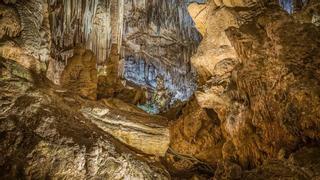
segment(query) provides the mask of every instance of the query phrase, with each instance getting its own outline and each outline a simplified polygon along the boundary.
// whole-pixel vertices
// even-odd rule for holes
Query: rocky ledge
[[[89,108],[81,108],[88,105],[92,109],[99,107],[102,113],[111,108],[99,102],[84,100],[78,96],[69,94],[65,91],[56,87],[40,75],[31,72],[15,62],[1,58],[0,63],[0,148],[1,155],[0,160],[0,179],[23,177],[33,179],[55,178],[62,179],[94,179],[98,178],[117,179],[169,179],[169,175],[163,167],[157,162],[157,158],[149,157],[133,151],[124,145],[93,123],[83,115],[95,114],[88,112]],[[163,154],[168,143],[168,130],[155,125],[148,127],[147,123],[141,129],[136,122],[122,124],[127,128],[132,130],[126,133],[118,134],[118,138],[135,143],[138,137],[145,144],[141,150],[151,153]],[[151,150],[147,149],[146,139],[151,142],[154,136],[154,143],[150,143]],[[148,132],[151,128],[159,129],[155,135]],[[138,136],[129,136],[137,129]],[[127,115],[124,110],[119,116],[125,117]],[[159,147],[156,152],[154,148]]]

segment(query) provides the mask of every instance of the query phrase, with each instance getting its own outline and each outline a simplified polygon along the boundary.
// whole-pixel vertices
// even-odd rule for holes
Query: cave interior
[[[316,0],[0,0],[0,153],[0,179],[190,179],[194,180],[211,179],[285,180],[289,179],[314,180],[320,179],[320,1]]]

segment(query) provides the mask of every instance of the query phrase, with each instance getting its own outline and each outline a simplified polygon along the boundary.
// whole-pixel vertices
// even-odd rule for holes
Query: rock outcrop
[[[132,107],[128,110],[124,111],[123,109],[119,108],[116,109],[111,106],[106,106],[109,108],[103,107],[84,107],[81,111],[83,115],[89,119],[100,128],[122,142],[144,153],[153,155],[158,156],[164,156],[168,148],[170,140],[169,137],[169,131],[166,118],[163,118],[149,115],[144,112],[139,111]],[[107,105],[111,105],[108,102]]]
[[[73,57],[68,59],[68,63],[63,72],[62,73],[60,82],[62,86],[70,91],[70,92],[77,93],[83,97],[93,100],[96,100],[97,96],[97,84],[98,84],[96,64],[96,58],[92,51],[82,48],[78,47],[74,49]]]
[[[228,59],[236,60],[238,59],[235,51],[227,37],[224,30],[231,26],[238,27],[239,25],[238,18],[236,10],[224,7],[220,7],[212,1],[207,2],[209,3],[203,4],[191,4],[188,8],[192,17],[193,17],[196,24],[203,36],[203,39],[200,44],[197,53],[193,56],[191,60],[193,65],[197,70],[200,77],[200,83],[202,84],[206,81],[212,76],[215,71],[215,67],[218,62]]]
[[[296,152],[302,156],[308,156],[307,152],[302,150],[314,145],[318,150],[319,138],[319,87],[319,28],[310,22],[305,24],[300,24],[296,17],[290,15],[273,2],[248,4],[241,8],[226,4],[219,6],[211,0],[207,5],[190,6],[188,10],[197,12],[194,17],[204,35],[204,39],[192,61],[201,75],[203,86],[199,87],[195,94],[200,110],[211,109],[217,113],[221,130],[221,134],[210,133],[217,139],[221,138],[223,145],[214,147],[211,151],[220,152],[221,156],[214,159],[217,165],[213,166],[216,179],[267,179],[291,177],[301,179],[318,179],[318,170],[312,170],[318,166],[318,161],[306,168],[302,163],[292,163],[288,157],[294,157]],[[196,125],[209,122],[201,117],[188,116],[180,116],[188,119],[175,121],[173,125],[175,134],[186,134],[189,125],[180,122],[192,122],[194,130],[198,129]],[[173,136],[175,144],[171,145],[177,154],[184,154],[188,156],[197,156],[192,152],[186,151],[183,143],[188,136]],[[194,165],[187,162],[179,166],[187,169]],[[217,122],[213,121],[203,131],[209,131]],[[199,109],[193,108],[191,115],[196,115]],[[193,151],[207,152],[199,147]],[[187,147],[195,147],[196,141]],[[222,56],[213,52],[218,49]],[[222,51],[222,46],[231,51]],[[250,172],[246,170],[256,168]],[[203,138],[198,134],[198,139]],[[215,19],[211,25],[211,19]],[[219,17],[228,17],[224,19]]]
[[[120,77],[120,69],[121,71],[120,62],[120,55],[118,52],[118,45],[113,44],[111,48],[110,57],[109,55],[108,65],[100,67],[98,70],[97,99],[110,98],[116,98],[131,104],[137,105],[138,104],[142,104],[146,102],[146,90],[143,90],[143,88],[128,83]]]
[[[126,147],[99,128],[88,119],[84,117],[78,109],[85,105],[95,105],[101,108],[96,102],[87,101],[48,84],[47,79],[31,72],[13,61],[0,58],[0,65],[0,147],[0,177],[1,179],[22,178],[21,177],[33,179],[55,178],[70,179],[94,179],[98,178],[107,179],[167,179],[170,177],[161,166],[158,166],[154,160],[136,156],[134,152]]]
[[[16,11],[11,7],[6,5],[0,4],[0,13],[1,17],[0,22],[0,38],[1,40],[4,36],[13,37],[17,36],[21,31],[21,27],[20,23],[21,23],[18,15]]]
[[[225,108],[215,109],[224,125],[227,134],[232,140],[238,151],[239,161],[242,165],[249,166],[260,164],[265,159],[275,157],[283,147],[288,154],[308,142],[319,142],[319,121],[318,117],[319,105],[319,73],[316,67],[319,67],[319,52],[315,50],[319,48],[319,29],[315,26],[311,24],[300,24],[296,22],[287,14],[274,6],[264,11],[264,13],[256,18],[252,23],[244,25],[239,28],[228,28],[227,33],[229,38],[235,48],[242,63],[237,66],[233,72],[233,83],[230,83],[229,90],[219,95],[225,97],[225,102],[229,102]]]
[[[318,148],[303,148],[297,152],[291,154],[287,160],[282,159],[278,160],[271,160],[267,161],[260,167],[254,170],[249,171],[245,172],[242,178],[247,180],[264,179],[307,179],[315,179],[313,180],[319,179],[320,175],[319,169],[320,167],[320,161],[319,157],[320,149]]]
[[[302,23],[312,23],[316,25],[316,26],[320,26],[320,16],[319,18],[320,10],[320,2],[315,0],[308,0],[310,1],[305,1],[304,4],[301,9],[300,9],[293,14],[293,17]]]
[[[174,152],[178,152],[180,154],[189,156],[194,158],[194,160],[189,160],[183,158],[176,160],[178,158],[172,158],[175,156],[167,156],[168,160],[173,167],[177,170],[191,170],[193,166],[199,164],[199,162],[204,162],[213,166],[222,158],[222,154],[221,150],[225,140],[222,134],[220,126],[220,121],[218,118],[216,113],[211,109],[204,109],[199,106],[197,102],[194,97],[183,110],[182,114],[177,121],[172,124],[170,128],[171,133],[171,137],[170,146]]]
[[[57,0],[50,0],[48,4],[49,12],[52,41],[51,54],[55,60],[49,62],[50,70],[48,74],[51,80],[60,83],[56,79],[60,77],[61,70],[66,64],[66,60],[73,55],[72,50],[77,43],[83,43],[86,49],[92,50],[97,55],[97,65],[99,69],[113,64],[109,60],[113,53],[112,46],[117,46],[116,50],[121,62],[123,71],[121,77],[136,84],[145,86],[151,89],[155,89],[157,75],[164,75],[166,85],[174,95],[174,100],[187,100],[192,94],[196,87],[196,82],[195,73],[190,63],[190,58],[202,38],[196,29],[192,20],[188,13],[185,2],[180,0],[167,1],[157,0],[148,1],[144,0],[139,1],[127,0],[111,0],[107,2],[102,0],[80,0],[74,3]]]
[[[119,70],[120,56],[118,52],[118,46],[114,44],[111,48],[110,57],[108,61],[108,65],[104,67],[101,67],[98,72],[98,91],[97,93],[99,98],[108,98],[113,97],[123,89],[124,89],[124,87],[121,82],[121,80],[119,76]]]
[[[46,69],[44,61],[49,59],[48,52],[49,44],[44,42],[50,37],[44,32],[48,31],[48,25],[45,20],[48,20],[44,17],[45,15],[45,7],[41,7],[41,2],[37,1],[32,2],[28,1],[27,2],[17,1],[1,1],[0,4],[1,16],[0,29],[0,38],[1,42],[0,49],[0,56],[14,60],[28,69],[32,69],[38,72],[47,70]],[[38,10],[32,16],[28,16],[34,11],[29,8],[34,8]]]

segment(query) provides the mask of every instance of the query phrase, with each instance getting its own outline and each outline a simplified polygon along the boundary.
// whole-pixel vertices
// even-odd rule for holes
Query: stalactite
[[[90,49],[96,54],[98,67],[107,66],[108,64],[107,60],[110,52],[111,44],[117,44],[119,53],[124,60],[122,73],[124,77],[140,85],[146,85],[152,87],[156,86],[155,79],[158,74],[165,76],[166,84],[172,92],[176,92],[177,88],[184,100],[193,93],[186,95],[185,92],[193,92],[182,90],[184,88],[195,89],[196,84],[193,77],[195,73],[191,71],[190,58],[195,51],[202,37],[195,28],[194,23],[187,10],[186,3],[184,0],[170,0],[166,1],[160,0],[49,0],[50,19],[52,39],[53,41],[51,54],[57,60],[66,64],[67,59],[74,54],[72,50],[77,44],[81,44],[85,45],[87,49]],[[185,86],[184,84],[192,85],[189,87]],[[183,76],[188,78],[181,78]]]
[[[51,54],[57,59],[62,61],[66,61],[66,58],[72,55],[72,51],[68,51],[68,49],[72,49],[76,44],[82,44],[86,46],[86,48],[93,50],[97,57],[98,63],[100,64],[104,63],[108,56],[111,46],[111,20],[110,1],[96,0],[49,0],[50,8],[50,16],[51,30],[54,47]]]
[[[165,79],[165,83],[167,87],[174,95],[176,99],[186,100],[192,93],[196,86],[195,77],[195,72],[191,69],[190,58],[195,51],[201,39],[200,35],[196,29],[194,23],[187,10],[186,5],[187,1],[179,0],[170,0],[166,1],[156,0],[144,1],[126,0],[126,8],[125,13],[124,28],[126,35],[125,41],[127,46],[124,50],[124,55],[127,62],[126,71],[130,71],[131,73],[126,73],[126,78],[136,83],[156,88],[156,75],[163,75]],[[150,76],[145,78],[144,82],[141,82],[142,77],[136,77],[138,73],[133,73],[135,69],[140,63],[133,63],[132,59],[139,61],[143,61],[144,65],[156,70],[142,73]],[[149,68],[141,68],[142,71],[146,71]]]

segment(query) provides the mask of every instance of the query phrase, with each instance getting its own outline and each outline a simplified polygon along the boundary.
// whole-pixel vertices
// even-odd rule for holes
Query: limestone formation
[[[300,171],[304,169],[303,165],[284,164],[280,161],[271,161],[280,157],[285,159],[302,146],[309,144],[319,144],[319,123],[318,116],[319,99],[318,95],[319,73],[317,69],[319,56],[319,30],[314,24],[301,24],[297,21],[295,16],[291,16],[273,3],[265,4],[261,7],[256,5],[244,8],[248,15],[244,16],[243,9],[219,7],[209,1],[207,5],[189,6],[190,11],[196,11],[194,18],[197,23],[203,23],[200,27],[204,28],[204,39],[193,61],[205,82],[196,93],[196,99],[201,108],[212,109],[217,113],[221,134],[210,133],[215,138],[221,138],[223,146],[212,147],[211,151],[221,152],[222,156],[214,158],[217,163],[214,175],[216,179],[264,179],[283,178],[287,175],[292,178],[305,179],[317,178],[317,172],[312,172],[312,168],[317,167],[317,163],[313,164],[309,174]],[[185,144],[187,124],[181,124],[182,119],[173,123],[173,127],[172,146],[176,154],[182,154],[193,157],[198,155],[193,152],[186,151]],[[219,58],[216,53],[208,53],[213,50],[219,49],[218,43],[227,44],[232,53],[220,53],[232,58]],[[207,122],[201,116],[196,118],[191,116],[182,121],[190,121],[194,124],[199,124]],[[183,170],[189,169],[197,165],[187,162],[184,158],[185,163],[176,164]],[[222,14],[229,14],[229,17],[212,22],[212,27],[208,22],[212,19],[219,18]],[[191,115],[193,115],[200,111],[192,107]],[[195,147],[194,151],[206,152],[199,147]],[[209,131],[211,126],[207,125],[204,131]],[[258,167],[247,174],[246,170]],[[215,29],[220,23],[224,25],[219,29]],[[186,146],[192,148],[196,142]],[[222,42],[217,41],[220,37],[224,37]],[[209,123],[213,126],[218,123],[214,122]],[[207,136],[198,136],[199,140]],[[200,126],[193,125],[193,130]],[[200,62],[202,55],[205,61]],[[236,24],[227,24],[231,21]],[[209,64],[214,66],[209,69]],[[269,164],[264,162],[270,160]],[[201,13],[207,13],[207,16]]]
[[[156,81],[157,76],[163,76],[165,81],[165,85],[173,95],[172,101],[179,100],[187,100],[196,88],[196,84],[195,73],[190,62],[190,57],[195,51],[201,39],[201,36],[194,26],[194,23],[189,15],[185,2],[181,0],[172,0],[168,1],[160,0],[126,0],[127,4],[124,9],[124,28],[123,49],[125,65],[124,77],[129,80],[152,89],[156,89]]]
[[[320,166],[319,161],[319,148],[304,148],[293,154],[285,161],[281,160],[270,160],[264,163],[264,165],[256,169],[251,171],[245,172],[242,178],[247,180],[262,179],[319,179],[320,175],[318,170]]]
[[[319,27],[320,23],[319,19],[320,9],[320,2],[315,0],[309,0],[307,3],[305,2],[301,9],[293,14],[294,18],[296,19],[302,23],[312,23]]]
[[[120,92],[124,87],[121,83],[121,80],[119,74],[119,70],[120,56],[118,52],[118,46],[114,43],[111,48],[111,50],[110,57],[106,66],[99,69],[98,76],[98,97],[101,98],[106,98],[115,97],[116,93]]]
[[[135,105],[145,103],[146,99],[145,98],[145,92],[142,88],[135,86],[131,86],[127,83],[123,83],[125,80],[121,78],[120,73],[121,68],[120,63],[120,56],[118,52],[118,46],[115,44],[113,44],[111,50],[111,51],[107,65],[103,66],[98,69],[98,74],[97,95],[98,99],[107,98],[116,98]]]
[[[125,68],[122,76],[127,80],[137,84],[146,86],[150,89],[155,89],[156,85],[156,76],[159,75],[165,76],[165,81],[167,86],[174,95],[174,100],[187,100],[192,94],[196,87],[196,82],[195,73],[190,64],[190,58],[202,38],[196,29],[192,20],[188,13],[185,2],[181,0],[166,1],[160,0],[112,0],[108,1],[98,0],[78,0],[74,3],[62,0],[49,0],[49,11],[52,40],[51,54],[56,61],[49,62],[51,70],[48,76],[53,80],[60,76],[60,69],[66,65],[66,60],[71,57],[73,52],[69,50],[79,43],[83,43],[87,49],[91,50],[96,54],[98,69],[103,68],[108,62],[112,53],[112,48],[113,44],[117,44],[117,52],[120,56]]]
[[[169,176],[163,168],[154,164],[154,160],[140,157],[106,133],[93,124],[89,119],[85,118],[78,109],[82,106],[90,103],[62,91],[54,88],[42,81],[39,76],[35,76],[26,69],[13,61],[0,58],[0,65],[0,131],[1,135],[0,148],[1,155],[0,160],[0,179],[17,179],[21,178],[38,179],[94,179],[98,178],[103,179],[169,179]],[[101,108],[97,103],[91,103],[94,105]]]
[[[156,89],[155,91],[153,100],[157,106],[160,112],[164,112],[168,110],[169,109],[170,99],[171,99],[170,94],[165,86],[164,82],[164,78],[162,76],[158,76],[157,79],[157,84]]]
[[[210,1],[204,5],[193,4],[189,5],[189,11],[191,11],[191,15],[194,19],[197,26],[201,28],[200,31],[203,35],[203,39],[200,45],[196,54],[192,58],[192,63],[195,67],[202,81],[202,82],[208,80],[209,77],[213,75],[215,66],[218,62],[227,59],[238,60],[236,53],[234,49],[231,45],[224,31],[231,26],[239,27],[235,10],[229,9],[224,7],[220,8],[212,1]]]
[[[20,20],[18,15],[14,8],[11,7],[0,3],[0,17],[1,15],[0,24],[0,38],[1,40],[4,36],[13,37],[17,36],[21,31],[21,29]]]
[[[249,179],[287,179],[316,180],[320,178],[320,50],[320,4],[317,0],[80,0],[1,0],[0,6],[0,179],[213,179],[218,180]]]
[[[225,97],[231,103],[221,109],[215,109],[224,125],[227,135],[231,138],[237,149],[240,163],[245,166],[259,164],[266,158],[276,157],[281,148],[285,147],[286,152],[292,152],[297,146],[306,143],[305,138],[317,143],[319,136],[318,130],[319,126],[317,115],[319,104],[317,91],[318,87],[318,71],[314,68],[319,66],[318,57],[320,52],[314,51],[318,46],[319,32],[317,28],[310,24],[301,25],[295,22],[285,13],[275,7],[268,9],[251,24],[243,25],[240,29],[230,28],[226,31],[242,62],[233,72],[233,78],[234,84],[229,86],[229,90],[220,95]],[[292,38],[297,38],[293,41],[292,42]]]
[[[114,109],[113,110],[112,106],[108,108],[90,107],[84,107],[81,111],[85,117],[89,119],[100,128],[122,142],[144,153],[159,156],[164,156],[168,148],[169,142],[169,130],[167,127],[167,120],[163,118],[155,116],[151,116],[143,112],[140,112],[136,110],[125,111]]]
[[[205,162],[209,164],[214,166],[218,161],[222,159],[222,146],[225,141],[220,127],[220,123],[218,118],[215,112],[211,109],[202,109],[198,104],[194,98],[183,110],[183,113],[180,117],[175,123],[171,125],[170,129],[171,133],[171,140],[170,147],[176,152],[183,155],[188,155],[195,158],[199,161]],[[181,163],[186,160],[184,159],[175,160],[168,156],[170,164],[178,170],[192,169],[192,166],[200,162],[194,161],[190,162],[188,167],[187,163]]]
[[[27,3],[20,1],[4,1],[4,3],[9,3],[6,5],[0,2],[0,38],[1,40],[0,53],[2,57],[8,58],[16,61],[28,68],[38,72],[44,72],[46,69],[44,62],[49,59],[48,55],[49,41],[48,43],[49,36],[45,32],[49,31],[48,26],[47,18],[46,14],[45,7],[41,6],[41,2],[36,1],[32,2],[28,1]],[[39,7],[35,13],[39,13],[31,16],[32,10],[30,10],[30,7],[34,8]],[[13,5],[10,3],[16,3]]]
[[[61,85],[66,88],[70,91],[77,93],[81,96],[92,100],[96,100],[97,94],[97,82],[98,84],[97,78],[96,59],[92,51],[83,49],[79,47],[74,49],[74,56],[68,59],[68,63],[61,75]]]

